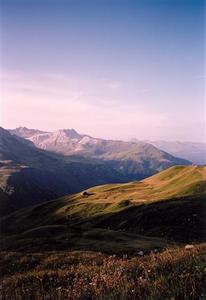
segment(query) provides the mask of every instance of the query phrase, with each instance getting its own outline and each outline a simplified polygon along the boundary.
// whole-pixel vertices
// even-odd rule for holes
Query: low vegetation
[[[48,299],[57,300],[128,300],[132,299],[147,300],[201,300],[205,299],[206,287],[206,245],[203,244],[186,251],[185,248],[168,249],[160,253],[154,253],[140,257],[135,256],[129,257],[127,255],[119,256],[112,255],[108,256],[99,252],[57,252],[33,253],[1,252],[0,256],[1,264],[2,289],[1,291],[2,299],[7,300],[43,300]]]
[[[206,182],[206,167],[179,167],[168,169],[141,182],[133,182],[126,184],[116,184],[100,186],[36,206],[19,210],[2,218],[0,224],[2,230],[0,260],[2,281],[1,300],[133,300],[206,300],[206,220],[205,216],[206,202],[205,194]]]

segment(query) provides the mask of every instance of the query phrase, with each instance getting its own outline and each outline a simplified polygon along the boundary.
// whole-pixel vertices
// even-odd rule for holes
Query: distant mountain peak
[[[28,127],[22,126],[20,126],[15,129],[20,130],[31,130],[27,128]]]
[[[71,128],[72,129],[61,129],[56,132],[59,133],[61,135],[63,135],[69,138],[80,138],[81,136],[75,129]]]
[[[29,132],[34,131],[32,132],[36,131],[34,132],[39,131],[41,130],[31,129],[30,129],[24,126],[20,126],[20,127],[15,128],[17,129],[13,129],[19,132]]]
[[[30,138],[35,135],[40,134],[47,133],[46,131],[42,131],[37,129],[30,129],[26,127],[21,127],[21,126],[14,129],[12,129],[8,131],[12,134],[14,134],[23,138]]]

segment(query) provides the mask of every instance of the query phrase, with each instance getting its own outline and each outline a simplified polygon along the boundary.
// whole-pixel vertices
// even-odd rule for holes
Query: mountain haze
[[[178,142],[158,141],[152,142],[150,143],[162,150],[170,153],[175,156],[183,158],[191,161],[195,164],[204,165],[206,164],[206,144],[204,143],[184,142]]]
[[[205,165],[206,163],[206,144],[204,143],[190,142],[170,141],[165,141],[161,140],[163,141],[146,141],[149,143],[160,149],[169,153],[177,157],[178,157],[191,161],[195,164],[200,165]],[[134,138],[134,139],[130,140],[137,143],[141,142],[139,140]]]

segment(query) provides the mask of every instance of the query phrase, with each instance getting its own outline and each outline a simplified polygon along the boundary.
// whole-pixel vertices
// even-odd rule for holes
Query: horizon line
[[[42,131],[42,133],[52,133],[57,132],[61,130],[74,130],[77,134],[85,136],[88,136],[92,138],[107,140],[116,141],[132,142],[133,139],[140,142],[150,143],[151,142],[164,142],[183,143],[206,144],[206,140],[202,141],[198,141],[186,140],[187,141],[181,140],[174,140],[156,139],[139,139],[138,137],[134,137],[136,136],[126,139],[121,138],[123,139],[108,138],[92,136],[92,135],[86,133],[82,133],[72,127],[70,129],[69,127],[65,128],[59,128],[55,130],[45,130],[37,128],[29,128],[25,126],[20,126],[13,128],[6,128],[2,126],[1,127],[3,128],[7,130],[7,131],[11,130],[20,129],[20,128],[30,130],[35,130]]]

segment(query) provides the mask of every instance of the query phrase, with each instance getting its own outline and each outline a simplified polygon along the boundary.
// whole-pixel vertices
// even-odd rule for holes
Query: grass
[[[108,205],[97,203],[90,203],[87,208],[86,203],[80,203],[75,207],[73,202],[67,203],[65,211],[59,213],[59,204],[57,200],[47,205],[34,207],[29,210],[22,210],[15,214],[2,219],[1,226],[3,233],[1,241],[1,250],[38,251],[38,249],[47,250],[55,250],[73,249],[101,251],[108,253],[122,253],[126,251],[130,253],[134,253],[138,250],[150,250],[156,248],[163,248],[174,243],[183,244],[181,243],[202,242],[206,241],[206,223],[205,214],[206,202],[205,195],[192,196],[182,197],[165,201],[165,200],[148,204],[134,205],[127,201],[122,203]]]
[[[206,185],[206,167],[185,167],[179,166],[171,168],[140,182],[132,182],[125,184],[110,184],[89,189],[86,193],[79,193],[25,209],[20,210],[1,219],[0,224],[2,233],[0,259],[2,284],[0,293],[3,300],[103,300],[206,300],[206,231],[206,201],[205,197]],[[184,247],[184,243],[191,243],[196,246],[188,251]]]
[[[134,252],[138,249],[144,248],[144,239],[150,238],[150,245],[146,242],[145,249],[153,249],[155,239],[155,245],[161,248],[175,242],[179,243],[202,242],[206,241],[206,235],[205,228],[206,224],[205,215],[206,208],[205,189],[206,184],[205,177],[206,167],[189,166],[189,167],[178,166],[170,168],[141,182],[133,182],[125,184],[110,184],[90,189],[86,193],[79,193],[26,209],[20,210],[1,219],[0,224],[2,232],[1,250],[31,250],[35,251],[40,247],[45,250],[66,249],[99,250],[107,253],[123,251]],[[97,234],[89,235],[88,232],[101,232],[102,242]],[[117,237],[118,243],[114,242]]]
[[[99,252],[64,252],[25,253],[11,252],[1,252],[0,255],[2,285],[1,290],[2,299],[7,300],[37,300],[35,299],[43,300],[47,299],[58,300],[137,300],[201,300],[205,299],[206,291],[206,244],[197,245],[192,249],[188,251],[183,248],[174,249],[167,249],[161,253],[156,254],[152,253],[142,257],[125,255],[121,256],[103,254]]]
[[[206,167],[190,166],[176,166],[168,169],[139,182],[132,182],[124,184],[110,184],[92,188],[88,190],[92,195],[88,197],[88,201],[97,202],[97,201],[104,202],[112,202],[112,203],[124,200],[129,199],[136,203],[148,201],[158,201],[160,200],[178,196],[178,197],[188,195],[195,195],[198,193],[202,193],[206,192]],[[80,200],[81,196],[76,198]]]

